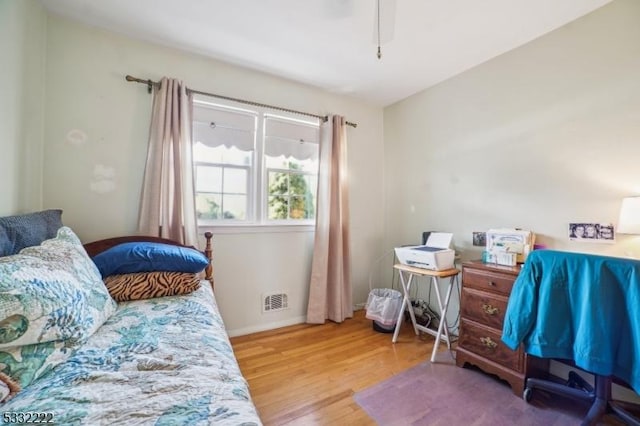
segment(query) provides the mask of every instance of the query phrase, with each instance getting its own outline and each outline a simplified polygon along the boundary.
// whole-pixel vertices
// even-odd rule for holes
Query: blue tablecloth
[[[596,255],[548,250],[531,252],[514,285],[505,314],[502,341],[514,350],[523,342],[525,352],[542,358],[559,358],[573,360],[577,366],[592,373],[606,376],[613,375],[628,383],[640,394],[640,261]]]

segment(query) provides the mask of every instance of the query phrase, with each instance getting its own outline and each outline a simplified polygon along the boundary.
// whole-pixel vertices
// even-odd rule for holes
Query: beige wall
[[[640,37],[640,1],[618,0],[539,39],[385,109],[386,231],[385,247],[416,240],[420,231],[433,229],[453,232],[456,246],[464,258],[479,258],[480,251],[472,247],[472,232],[498,227],[518,227],[535,231],[539,242],[556,249],[607,253],[621,256],[632,249],[640,256],[640,239],[620,235],[616,244],[594,244],[570,242],[567,237],[568,222],[616,222],[622,197],[640,193]]]
[[[8,0],[0,0],[0,55],[3,61],[0,70],[0,216],[36,210],[41,207],[41,167],[43,123],[45,44],[46,15],[41,5],[33,0],[16,1]]]
[[[640,2],[633,0],[617,0],[593,13],[517,49],[384,109],[386,191],[385,249],[407,242],[415,242],[421,230],[439,230],[453,232],[455,245],[463,259],[479,258],[482,250],[472,246],[472,232],[498,227],[518,227],[535,231],[538,241],[554,249],[625,256],[628,252],[640,257],[640,237],[619,235],[616,244],[596,244],[569,242],[567,228],[568,222],[617,222],[622,197],[640,194],[640,71]],[[639,398],[615,386],[614,397],[624,399]],[[553,373],[566,377],[568,367],[554,362],[552,368]],[[454,321],[459,306],[454,301],[449,322]]]
[[[134,232],[144,161],[151,99],[144,86],[123,81],[126,74],[155,79],[164,75],[182,78],[193,88],[321,113],[337,111],[360,126],[349,130],[349,163],[351,191],[354,302],[365,302],[370,270],[374,286],[389,286],[392,246],[419,241],[420,231],[436,229],[454,232],[456,246],[465,259],[479,256],[479,250],[471,247],[471,232],[501,226],[517,226],[536,231],[539,242],[561,249],[619,254],[639,250],[634,237],[620,236],[616,245],[573,244],[565,238],[569,221],[616,221],[621,197],[638,192],[639,86],[639,35],[633,19],[638,13],[638,2],[620,0],[527,45],[385,109],[383,147],[381,109],[310,87],[173,49],[165,48],[83,26],[55,16],[46,17],[35,1],[28,3],[31,12],[6,0],[0,4],[7,11],[18,17],[39,16],[33,26],[46,36],[46,53],[31,38],[30,61],[47,62],[44,145],[44,207],[65,209],[63,218],[85,241]],[[230,332],[242,333],[298,321],[304,317],[313,234],[302,232],[278,233],[223,233],[215,236],[217,292]],[[9,69],[3,101],[3,156],[0,160],[2,177],[11,183],[0,201],[0,212],[9,213],[20,209],[21,178],[35,200],[39,197],[38,152],[24,174],[14,165],[25,158],[16,136],[25,129],[17,110],[23,93],[22,66]],[[260,295],[281,290],[290,294],[291,309],[267,315],[260,314]],[[7,38],[24,33],[14,25],[2,25],[2,52],[19,59],[21,50],[6,42]],[[38,86],[30,86],[37,94],[29,97],[31,104],[38,105]]]
[[[383,183],[382,108],[307,86],[180,51],[142,42],[77,24],[56,16],[49,16],[47,29],[46,118],[46,134],[44,178],[44,203],[47,208],[64,208],[63,218],[85,241],[135,232],[139,195],[145,161],[151,101],[145,86],[124,81],[125,74],[157,80],[164,75],[182,79],[192,88],[315,113],[338,113],[359,124],[357,129],[348,129],[351,194],[354,301],[364,302],[368,293],[367,272],[382,243],[383,208]],[[304,320],[313,236],[311,232],[268,233],[222,233],[214,236],[216,292],[226,324],[231,334],[245,333]],[[261,294],[282,291],[288,293],[290,307],[287,311],[261,314]]]

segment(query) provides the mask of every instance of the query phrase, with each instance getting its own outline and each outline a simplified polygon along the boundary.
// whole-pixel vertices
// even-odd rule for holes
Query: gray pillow
[[[35,246],[39,245],[45,240],[50,239],[55,237],[59,228],[63,226],[61,219],[62,210],[46,210],[40,212],[4,217],[0,217],[0,257],[16,254],[25,247]]]

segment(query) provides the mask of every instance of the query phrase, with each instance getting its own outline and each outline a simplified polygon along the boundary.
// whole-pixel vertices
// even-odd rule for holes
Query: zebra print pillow
[[[178,272],[143,272],[107,276],[104,280],[106,286],[113,299],[119,302],[133,300],[147,299],[159,297],[170,296],[190,293],[196,290],[200,284],[199,274]]]

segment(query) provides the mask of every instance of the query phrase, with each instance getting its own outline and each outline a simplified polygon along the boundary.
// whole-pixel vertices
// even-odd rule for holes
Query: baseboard
[[[258,332],[265,331],[288,326],[292,325],[301,324],[306,322],[306,316],[300,316],[277,322],[271,322],[254,326],[231,330],[227,330],[228,337],[235,337]],[[364,303],[354,305],[354,311],[364,310]]]
[[[306,322],[306,316],[300,316],[277,322],[271,322],[248,327],[237,329],[231,330],[227,330],[227,334],[231,337],[235,337],[258,332],[270,330],[287,326],[299,324]]]

